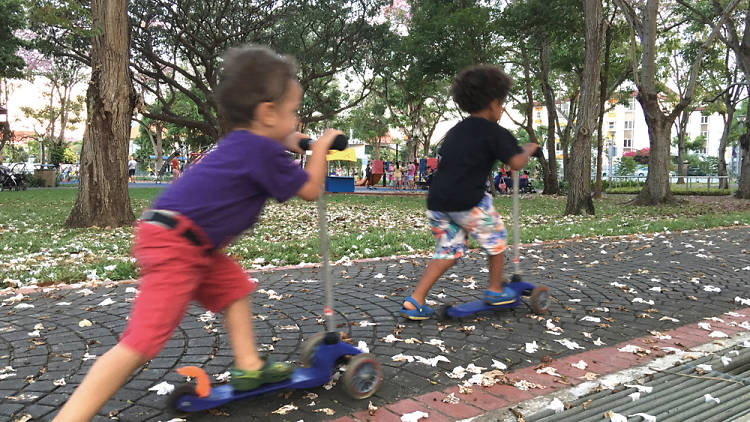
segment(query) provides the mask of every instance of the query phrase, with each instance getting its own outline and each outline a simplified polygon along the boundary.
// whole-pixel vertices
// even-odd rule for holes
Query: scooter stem
[[[512,171],[513,195],[513,213],[512,218],[514,242],[513,260],[514,268],[514,275],[520,274],[519,250],[520,244],[519,214],[519,171]]]
[[[330,267],[330,260],[328,244],[327,221],[325,194],[325,188],[322,188],[322,191],[317,200],[318,212],[321,267],[320,273],[324,286],[326,294],[326,304],[324,311],[327,332],[334,332],[335,328],[333,305],[333,289],[331,284]]]

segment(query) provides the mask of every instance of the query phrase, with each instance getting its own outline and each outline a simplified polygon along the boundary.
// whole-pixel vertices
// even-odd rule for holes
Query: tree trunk
[[[585,59],[581,87],[581,98],[577,118],[577,126],[570,159],[569,182],[565,214],[588,214],[593,215],[595,212],[591,192],[590,172],[591,168],[591,139],[597,120],[596,112],[600,77],[600,56],[602,45],[603,27],[606,23],[603,18],[603,10],[601,1],[584,1],[584,15],[586,31],[585,40]]]
[[[718,176],[720,177],[719,182],[719,189],[729,189],[728,179],[725,177],[728,175],[727,168],[726,158],[725,158],[729,135],[734,114],[734,108],[727,108],[727,112],[725,116],[724,128],[720,142],[718,152]]]
[[[740,151],[740,176],[738,190],[736,194],[736,198],[746,199],[750,199],[750,107],[748,107],[746,112],[745,127],[744,133],[739,137]]]
[[[556,102],[553,89],[549,81],[550,75],[550,46],[548,40],[541,40],[539,47],[539,56],[541,75],[540,81],[545,105],[547,112],[547,141],[549,157],[549,165],[553,165],[556,167],[555,157],[556,127],[558,119]],[[564,170],[567,170],[566,164],[564,162]]]
[[[678,136],[678,176],[680,176],[677,181],[678,185],[685,183],[684,177],[687,177],[687,166],[685,163],[687,150],[685,141],[686,135],[686,129],[688,122],[690,113],[687,109],[682,112],[680,120],[679,119],[677,138]]]
[[[533,127],[533,110],[534,104],[532,87],[528,81],[532,80],[530,70],[531,66],[526,47],[522,45],[521,48],[526,85],[525,86],[525,92],[528,105],[526,112],[526,124],[524,128],[529,136],[530,142],[539,143]],[[559,189],[557,177],[557,171],[555,157],[554,137],[553,135],[551,146],[547,144],[549,159],[539,159],[542,169],[544,186],[542,194],[547,195],[554,195],[559,193]]]
[[[638,98],[643,108],[649,133],[650,145],[650,152],[648,165],[649,171],[643,188],[634,202],[641,205],[655,205],[669,202],[673,199],[670,188],[668,170],[670,156],[669,152],[670,142],[670,129],[673,123],[659,108],[657,94],[648,95],[639,92]]]
[[[66,221],[66,227],[119,226],[131,224],[135,218],[131,207],[127,186],[127,160],[130,125],[135,98],[128,67],[129,59],[129,28],[126,0],[92,0],[91,5],[93,31],[91,49],[92,72],[87,94],[87,124],[81,153],[80,182],[76,203]]]

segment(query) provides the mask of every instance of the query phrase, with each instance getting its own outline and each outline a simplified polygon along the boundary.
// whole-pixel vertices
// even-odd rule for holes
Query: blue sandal
[[[484,302],[488,304],[493,306],[510,304],[516,301],[517,297],[516,293],[513,289],[508,286],[505,286],[503,292],[496,292],[488,290],[484,291]]]
[[[400,313],[405,318],[412,320],[425,320],[430,318],[434,314],[434,310],[426,304],[420,305],[413,297],[409,296],[409,297],[404,298],[404,302],[408,302],[414,305],[417,309],[407,309],[402,306]]]

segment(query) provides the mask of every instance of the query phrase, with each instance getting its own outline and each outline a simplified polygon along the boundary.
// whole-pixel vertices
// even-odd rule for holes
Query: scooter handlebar
[[[345,150],[348,146],[348,137],[342,134],[336,136],[330,148],[330,149],[335,150]],[[299,141],[299,147],[303,150],[309,150],[312,144],[316,141],[310,138],[304,138]]]

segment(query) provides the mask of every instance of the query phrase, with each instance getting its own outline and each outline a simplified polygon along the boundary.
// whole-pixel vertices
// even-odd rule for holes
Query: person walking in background
[[[129,156],[128,166],[128,170],[129,182],[132,183],[136,183],[136,178],[135,173],[136,171],[137,163],[132,155]]]

